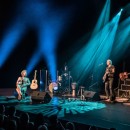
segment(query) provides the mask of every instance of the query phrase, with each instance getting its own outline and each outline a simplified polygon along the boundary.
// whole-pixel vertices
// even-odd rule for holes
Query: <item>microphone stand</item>
[[[69,78],[69,95],[70,93],[70,70],[68,74]]]

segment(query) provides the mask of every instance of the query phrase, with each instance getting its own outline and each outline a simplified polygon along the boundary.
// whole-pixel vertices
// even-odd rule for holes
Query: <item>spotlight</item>
[[[122,9],[119,11],[122,12],[124,10]]]
[[[120,16],[123,10],[122,8],[118,14]]]

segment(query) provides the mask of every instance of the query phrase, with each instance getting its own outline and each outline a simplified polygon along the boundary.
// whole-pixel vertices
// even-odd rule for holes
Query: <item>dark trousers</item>
[[[108,99],[110,96],[113,96],[113,81],[114,79],[113,78],[109,78],[105,83],[105,92]],[[110,90],[110,94],[109,92]]]

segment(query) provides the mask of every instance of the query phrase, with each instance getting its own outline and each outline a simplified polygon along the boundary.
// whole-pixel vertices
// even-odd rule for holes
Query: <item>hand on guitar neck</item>
[[[30,88],[33,89],[37,89],[38,87],[36,76],[37,70],[35,70],[34,79],[32,81]]]

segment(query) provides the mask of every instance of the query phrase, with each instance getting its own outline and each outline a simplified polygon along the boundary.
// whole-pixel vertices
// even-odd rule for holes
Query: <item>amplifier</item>
[[[122,84],[121,87],[122,90],[130,90],[130,85]]]
[[[32,91],[30,94],[32,101],[37,101],[41,102],[48,103],[50,102],[52,98],[50,94],[46,92],[36,91]]]
[[[125,82],[126,85],[130,85],[130,79],[126,79]]]

